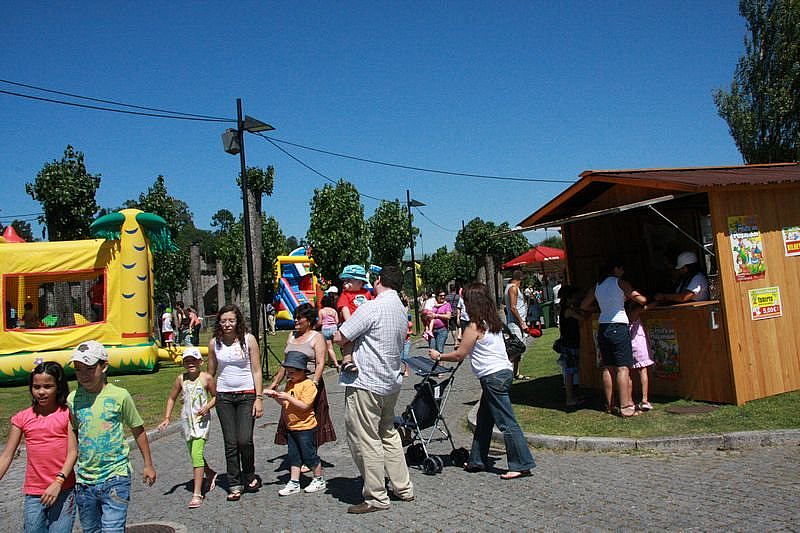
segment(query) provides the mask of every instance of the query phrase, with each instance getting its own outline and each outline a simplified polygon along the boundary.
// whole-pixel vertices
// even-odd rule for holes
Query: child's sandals
[[[188,505],[188,508],[192,509],[200,507],[203,503],[203,496],[200,494],[194,493]]]

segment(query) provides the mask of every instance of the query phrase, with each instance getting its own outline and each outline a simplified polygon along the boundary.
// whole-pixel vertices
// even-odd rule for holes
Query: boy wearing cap
[[[208,437],[211,417],[210,412],[216,401],[216,389],[214,381],[210,374],[201,371],[202,355],[197,347],[187,347],[182,353],[182,362],[186,372],[177,377],[168,397],[164,418],[158,426],[158,430],[164,430],[169,424],[174,402],[182,391],[183,405],[181,413],[181,423],[188,450],[192,461],[194,486],[193,494],[188,506],[190,508],[196,508],[202,505],[204,496],[202,490],[204,473],[208,480],[207,493],[215,488],[217,475],[215,471],[209,467],[204,457],[204,449]]]
[[[691,301],[704,301],[709,300],[709,291],[708,280],[702,271],[698,257],[694,252],[686,251],[678,255],[675,268],[679,278],[679,282],[674,292],[666,294],[662,293],[658,293],[653,297],[654,301],[660,304],[668,304],[683,303]]]
[[[128,445],[125,437],[123,423],[130,428],[144,461],[143,481],[150,486],[156,481],[156,474],[152,461],[149,444],[142,420],[128,391],[107,382],[108,355],[104,346],[99,342],[92,340],[80,344],[73,352],[69,363],[74,365],[79,388],[69,394],[67,401],[73,427],[78,441],[78,458],[75,466],[76,482],[75,497],[82,529],[86,531],[123,531],[126,523],[131,484],[130,480],[131,470]]]
[[[342,292],[337,302],[337,309],[341,315],[341,321],[346,322],[358,307],[367,301],[372,300],[372,294],[363,285],[368,282],[366,271],[361,265],[348,265],[343,270],[339,277],[343,281]],[[348,372],[358,372],[356,365],[352,361],[352,349],[348,347],[347,351],[343,348],[341,367],[342,370]]]
[[[310,484],[303,490],[307,493],[313,493],[327,489],[324,478],[321,461],[317,454],[314,435],[317,425],[313,406],[317,391],[317,386],[307,378],[306,357],[304,353],[297,351],[288,351],[282,364],[285,369],[288,382],[283,392],[268,388],[264,393],[283,406],[281,416],[285,417],[287,424],[288,456],[290,463],[290,479],[286,486],[278,491],[279,496],[287,496],[301,492],[300,481],[301,466],[304,464],[310,467],[314,477]]]

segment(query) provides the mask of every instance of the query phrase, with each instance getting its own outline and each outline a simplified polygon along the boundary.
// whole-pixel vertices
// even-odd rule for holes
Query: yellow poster
[[[782,316],[782,310],[779,287],[765,287],[767,288],[753,289],[749,290],[750,307],[752,320],[758,320],[778,317]]]

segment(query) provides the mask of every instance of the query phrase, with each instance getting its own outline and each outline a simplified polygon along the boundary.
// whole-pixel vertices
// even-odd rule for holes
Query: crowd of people
[[[324,491],[327,487],[318,448],[337,439],[331,418],[323,374],[327,358],[339,371],[339,383],[345,390],[343,414],[348,448],[363,480],[363,501],[346,509],[353,515],[384,510],[390,506],[389,489],[400,501],[414,501],[415,494],[395,420],[395,408],[406,367],[411,328],[408,306],[401,292],[403,272],[395,267],[382,268],[375,278],[372,293],[365,288],[369,278],[363,267],[349,264],[340,275],[342,288],[329,287],[320,309],[306,303],[295,308],[295,328],[287,340],[282,367],[264,390],[258,342],[246,329],[241,311],[234,305],[223,306],[216,315],[215,331],[208,345],[208,371],[201,371],[203,355],[191,345],[183,351],[183,368],[169,392],[160,430],[168,426],[177,397],[182,397],[181,424],[192,467],[192,494],[188,507],[197,509],[216,486],[217,474],[204,457],[212,410],[216,411],[223,437],[229,502],[261,488],[262,480],[255,473],[254,423],[264,414],[264,398],[275,400],[281,409],[274,443],[287,446],[288,483],[277,492],[281,496]],[[128,426],[143,458],[142,480],[151,485],[157,480],[143,423],[129,392],[107,381],[108,353],[101,343],[87,340],[75,348],[70,359],[79,385],[70,394],[63,367],[54,362],[40,362],[29,375],[30,407],[12,416],[7,444],[0,457],[0,476],[2,480],[23,438],[27,447],[24,510],[26,531],[71,531],[77,513],[84,531],[124,530],[132,473],[124,431]],[[463,468],[469,472],[486,471],[493,425],[503,433],[509,469],[499,477],[506,480],[530,476],[535,463],[513,411],[509,395],[512,381],[522,377],[508,355],[504,330],[520,338],[542,326],[535,296],[522,289],[523,272],[515,271],[504,293],[505,325],[486,284],[478,283],[436,292],[422,310],[431,361],[469,361],[482,389],[471,450]],[[680,283],[673,294],[656,294],[650,302],[623,278],[624,268],[618,261],[609,262],[599,282],[584,294],[568,284],[558,287],[559,362],[562,368],[567,406],[580,404],[576,391],[580,352],[580,322],[599,309],[598,345],[602,363],[604,397],[608,410],[626,418],[649,410],[647,369],[653,364],[640,314],[655,303],[708,298],[707,282],[699,272],[697,256],[687,251],[677,260]],[[162,318],[166,344],[189,339],[195,347],[199,319],[193,309],[177,302],[175,310],[165,309]],[[643,389],[640,403],[633,403],[631,373],[638,375]],[[311,472],[311,482],[301,487],[301,472]],[[445,340],[452,334],[454,349],[445,353]],[[338,361],[332,344],[340,346],[343,360]]]

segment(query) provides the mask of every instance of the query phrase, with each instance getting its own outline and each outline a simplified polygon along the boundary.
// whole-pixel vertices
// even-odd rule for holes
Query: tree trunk
[[[204,290],[202,286],[201,264],[200,249],[198,244],[192,244],[190,248],[191,287],[192,305],[201,317],[204,315]]]
[[[261,203],[260,198],[249,189],[246,191],[248,204],[250,233],[256,302],[256,307],[260,306],[262,286],[262,264],[261,260],[263,247],[262,238],[261,211]],[[248,275],[246,263],[246,244],[244,251],[245,261],[243,271],[242,299],[249,303],[242,310],[247,321],[250,322],[249,294],[248,283]]]
[[[216,259],[216,271],[217,293],[217,311],[223,307],[226,303],[225,294],[225,289],[222,260]]]
[[[497,292],[495,284],[495,276],[494,263],[491,255],[484,255],[485,275],[486,283],[488,287],[490,295],[493,301],[498,302],[497,296]]]

